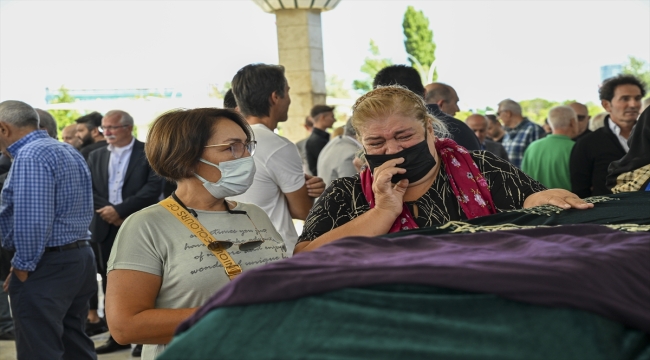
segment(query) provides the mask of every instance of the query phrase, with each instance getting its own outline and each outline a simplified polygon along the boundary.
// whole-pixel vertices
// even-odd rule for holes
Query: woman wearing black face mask
[[[587,209],[594,206],[581,200],[573,193],[560,189],[549,190],[503,159],[484,151],[469,151],[444,136],[447,132],[442,123],[428,114],[423,100],[411,91],[397,85],[378,88],[361,97],[354,106],[352,120],[358,136],[365,149],[369,169],[354,177],[337,179],[327,188],[308,216],[294,253],[312,250],[332,241],[349,236],[377,236],[402,230],[440,225],[450,221],[470,219],[503,211],[550,204],[565,208]]]

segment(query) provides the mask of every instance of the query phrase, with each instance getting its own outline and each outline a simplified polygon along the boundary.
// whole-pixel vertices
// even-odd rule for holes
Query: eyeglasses
[[[118,129],[123,128],[130,126],[131,125],[122,125],[118,126],[99,126],[99,128],[102,132],[106,130],[114,131]]]
[[[257,141],[253,140],[245,144],[241,142],[237,142],[230,144],[221,144],[209,145],[205,146],[206,148],[213,147],[227,146],[230,147],[231,152],[234,158],[237,159],[241,158],[244,154],[246,149],[252,157],[255,153]]]
[[[579,121],[583,121],[587,119],[588,115],[577,115],[578,122]]]

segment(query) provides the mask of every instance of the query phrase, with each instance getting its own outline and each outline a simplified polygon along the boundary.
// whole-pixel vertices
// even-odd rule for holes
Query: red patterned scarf
[[[438,139],[435,144],[439,157],[442,161],[452,189],[465,215],[470,219],[496,213],[496,211],[487,182],[481,173],[467,150],[450,139]],[[390,228],[389,233],[418,228],[407,205],[404,202],[402,212]],[[371,208],[375,208],[374,195],[372,189],[373,177],[370,169],[365,169],[360,175],[362,191]]]

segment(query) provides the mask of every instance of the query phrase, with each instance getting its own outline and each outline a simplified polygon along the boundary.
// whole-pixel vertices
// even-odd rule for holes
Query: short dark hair
[[[207,108],[199,108],[195,109],[175,109],[160,115],[152,124],[149,130],[145,147],[146,156],[153,170],[161,176],[169,180],[176,181],[192,177],[196,166],[203,153],[205,147],[214,133],[214,125],[218,119],[225,118],[235,122],[245,133],[248,142],[254,139],[254,134],[245,119],[236,111],[229,109]]]
[[[87,128],[90,131],[101,126],[101,122],[103,117],[99,112],[94,111],[89,114],[82,116],[74,121],[78,124],[84,124]]]
[[[486,114],[485,116],[489,121],[494,122],[499,122],[496,115],[492,114]]]
[[[313,127],[314,124],[312,118],[309,116],[305,117],[305,119],[304,126],[311,127]]]
[[[223,101],[223,107],[226,108],[230,109],[234,109],[237,107],[237,103],[232,91],[232,89],[230,89],[225,93]]]
[[[323,113],[329,112],[333,112],[335,108],[336,107],[332,107],[325,105],[316,105],[311,109],[310,114],[311,118],[314,119],[319,115]]]
[[[428,103],[436,102],[440,100],[448,101],[452,101],[452,89],[449,85],[441,83],[434,83],[435,86],[425,94],[425,101]]]
[[[614,97],[615,90],[618,86],[625,85],[634,85],[638,87],[641,91],[642,98],[646,94],[645,85],[641,80],[636,77],[632,75],[624,74],[620,74],[620,75],[606,79],[603,83],[599,90],[599,96],[600,100],[606,100],[611,102]]]
[[[250,64],[240,69],[234,77],[232,81],[232,89],[239,109],[244,116],[254,116],[261,117],[270,115],[270,104],[269,99],[274,91],[281,97],[285,97],[284,90],[287,82],[284,74],[285,70],[283,66],[279,65],[257,64]]]
[[[417,70],[410,66],[404,65],[391,65],[380,70],[376,75],[373,82],[373,89],[379,86],[400,85],[410,90],[423,98],[425,90],[420,75]]]

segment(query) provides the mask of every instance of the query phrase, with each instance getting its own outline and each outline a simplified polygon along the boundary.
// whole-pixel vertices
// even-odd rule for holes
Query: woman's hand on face
[[[389,211],[397,216],[402,212],[403,206],[403,198],[409,183],[407,179],[403,179],[394,185],[391,181],[393,175],[399,174],[403,174],[407,171],[403,168],[399,168],[395,165],[401,164],[405,158],[397,158],[386,162],[374,170],[372,188],[375,198],[375,208],[380,210]]]
[[[594,204],[588,203],[581,199],[575,194],[563,189],[551,189],[539,192],[530,195],[524,202],[524,208],[528,208],[541,205],[554,205],[564,209],[576,208],[577,209],[586,209],[593,208]]]

